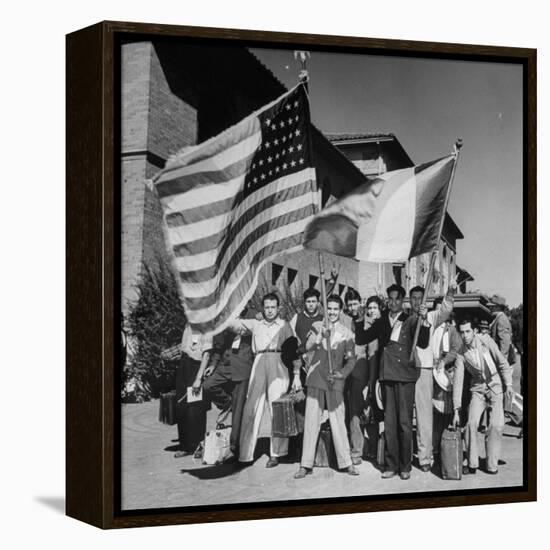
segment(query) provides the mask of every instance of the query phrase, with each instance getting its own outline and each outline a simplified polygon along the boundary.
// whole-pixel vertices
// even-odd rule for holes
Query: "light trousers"
[[[307,392],[305,416],[303,446],[301,462],[301,467],[313,468],[317,444],[323,412],[326,404],[338,466],[341,469],[349,467],[352,463],[345,422],[345,413],[344,396],[342,391],[326,390],[308,387]]]
[[[433,379],[432,368],[428,369],[420,369],[420,375],[415,386],[415,399],[418,459],[420,466],[425,465],[430,465],[433,453],[433,405],[432,401],[433,395]]]
[[[289,377],[287,368],[280,362],[280,353],[263,353],[256,356],[251,372],[246,401],[244,407],[241,424],[240,443],[240,452],[239,461],[244,462],[251,462],[253,459],[266,398],[267,399],[272,413],[272,403],[287,391],[289,384]],[[284,457],[288,452],[288,438],[270,437],[270,457]]]
[[[478,468],[479,464],[478,433],[479,422],[482,414],[488,405],[491,407],[491,412],[488,426],[485,437],[486,446],[487,468],[493,471],[498,470],[498,461],[500,457],[502,435],[504,424],[503,394],[495,394],[491,389],[484,392],[479,392],[475,391],[471,393],[471,399],[468,414],[468,422],[466,428],[466,445],[468,460],[468,464],[470,468]]]

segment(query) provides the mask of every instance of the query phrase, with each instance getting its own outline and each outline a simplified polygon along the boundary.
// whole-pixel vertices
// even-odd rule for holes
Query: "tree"
[[[175,375],[176,363],[172,361],[162,361],[161,352],[179,343],[185,326],[185,315],[178,291],[176,279],[166,261],[156,260],[154,269],[144,263],[137,287],[138,298],[130,307],[126,325],[131,351],[128,357],[128,361],[123,370],[122,389],[123,393],[129,382],[140,388],[141,399],[147,399],[158,396],[161,391],[171,389],[175,386]]]

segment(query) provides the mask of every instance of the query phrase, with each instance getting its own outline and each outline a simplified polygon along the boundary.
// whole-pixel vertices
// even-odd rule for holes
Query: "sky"
[[[523,282],[522,248],[523,244],[522,202],[523,198],[522,175],[523,170],[522,105],[522,65],[511,64],[317,52],[313,51],[308,61],[310,104],[313,123],[323,132],[393,132],[416,165],[450,154],[457,138],[462,138],[464,143],[458,163],[448,210],[464,235],[464,239],[457,242],[457,263],[476,279],[467,288],[490,294],[498,293],[505,297],[509,306],[513,307],[522,302]],[[252,49],[253,53],[288,87],[296,85],[298,70],[292,50]]]

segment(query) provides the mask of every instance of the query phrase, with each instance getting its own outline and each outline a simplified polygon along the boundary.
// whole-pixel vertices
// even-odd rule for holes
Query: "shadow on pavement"
[[[230,476],[236,473],[242,469],[236,463],[229,463],[225,464],[208,466],[202,468],[192,469],[181,469],[179,473],[188,474],[200,480],[207,480],[218,479]]]

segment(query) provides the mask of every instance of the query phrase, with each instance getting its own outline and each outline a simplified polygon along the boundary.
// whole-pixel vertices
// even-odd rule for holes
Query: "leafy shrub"
[[[159,396],[160,392],[169,390],[175,387],[175,377],[176,361],[162,361],[161,352],[179,343],[185,326],[185,315],[178,292],[176,279],[166,262],[157,261],[154,269],[144,263],[141,276],[137,285],[137,300],[130,305],[125,327],[128,332],[129,348],[128,361],[124,367],[122,384],[123,398],[128,396],[128,387],[135,388],[134,400],[144,400]]]

